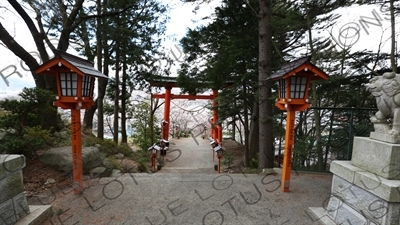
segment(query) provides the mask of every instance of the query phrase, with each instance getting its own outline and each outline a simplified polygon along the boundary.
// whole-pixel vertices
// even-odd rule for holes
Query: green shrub
[[[86,147],[97,146],[95,145],[100,144],[101,141],[102,140],[94,136],[84,136],[82,137],[83,141],[83,146]]]
[[[41,129],[39,125],[34,127],[29,127],[24,129],[22,135],[14,131],[10,130],[6,133],[4,137],[0,141],[0,152],[8,154],[22,154],[29,158],[32,157],[34,152],[41,149],[45,149],[54,145],[55,139],[52,135],[48,130]]]
[[[161,130],[159,126],[155,117],[152,118],[149,112],[151,112],[151,110],[149,102],[143,102],[135,106],[135,109],[133,113],[134,122],[130,125],[136,130],[132,135],[132,142],[142,150],[146,150],[155,143],[152,142],[157,142],[160,137]],[[154,129],[153,133],[151,124],[153,124]],[[153,120],[151,122],[151,117]]]
[[[149,147],[153,145],[152,141],[151,143],[151,138],[148,134],[147,136],[148,133],[143,133],[139,132],[131,136],[133,137],[132,142],[136,145],[141,149],[144,150],[148,149]]]
[[[59,132],[55,132],[54,135],[55,140],[54,147],[61,147],[71,145],[71,135],[69,127],[68,129],[66,129],[64,128],[63,130]]]
[[[147,169],[146,163],[150,161],[149,157],[141,157],[137,159],[136,160],[138,167],[139,172],[148,172],[148,167]]]
[[[131,148],[129,146],[125,145],[120,145],[116,144],[113,140],[107,139],[103,140],[93,136],[84,136],[83,141],[83,146],[87,146],[86,147],[99,145],[99,149],[101,153],[105,154],[107,156],[116,155],[114,154],[120,153],[124,155],[125,156],[132,156],[133,152]]]
[[[45,115],[56,114],[56,108],[53,107],[48,103],[54,101],[54,95],[51,91],[37,88],[24,88],[22,92],[19,94],[20,98],[19,100],[15,99],[6,99],[0,101],[0,109],[8,112],[0,117],[0,127],[6,128],[10,128],[14,130],[21,135],[25,127],[31,127],[46,124],[48,124],[48,119]],[[56,130],[60,130],[60,127],[52,127]]]
[[[249,163],[250,165],[249,164],[250,168],[251,168],[255,169],[259,167],[259,165],[257,164],[259,164],[257,159],[253,158],[252,158]]]
[[[120,161],[117,160],[117,159],[110,157],[109,159],[114,168],[118,170],[122,171],[122,167]]]
[[[229,170],[231,167],[232,162],[233,164],[234,157],[232,153],[230,152],[226,152],[223,157],[222,162],[222,163],[228,167]]]
[[[24,88],[22,92],[19,95],[21,99],[6,99],[0,101],[0,108],[2,112],[0,115],[0,128],[4,131],[1,139],[0,140],[0,153],[15,154],[23,154],[28,157],[31,157],[36,150],[48,148],[54,145],[56,139],[54,138],[49,130],[42,129],[44,124],[48,124],[49,118],[45,115],[56,115],[56,109],[49,104],[54,99],[54,95],[51,91],[37,88]],[[48,129],[56,130],[60,130],[61,127],[56,126]]]
[[[128,145],[124,144],[120,145],[118,145],[117,148],[117,152],[129,157],[133,155],[133,151],[132,150]]]
[[[247,174],[257,174],[261,173],[261,170],[257,168],[243,168],[242,173]]]

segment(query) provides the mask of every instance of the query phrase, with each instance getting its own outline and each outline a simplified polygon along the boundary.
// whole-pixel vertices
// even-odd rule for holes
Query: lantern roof
[[[222,146],[217,146],[212,150],[216,151],[223,150],[223,151],[225,150],[220,147]]]
[[[316,66],[310,62],[311,58],[310,56],[306,56],[293,61],[287,63],[283,65],[282,66],[281,68],[268,78],[266,79],[267,81],[271,80],[284,79],[290,76],[294,76],[295,74],[300,72],[304,73],[304,70],[308,76],[310,76],[311,81],[312,80],[318,80],[322,79],[325,80],[329,78],[329,75],[328,75]]]
[[[53,49],[54,57],[48,61],[44,63],[34,70],[37,73],[55,74],[55,71],[62,66],[63,66],[76,73],[82,76],[86,75],[100,78],[104,78],[108,79],[108,77],[96,69],[95,70],[93,62],[84,59],[70,54],[60,50]]]
[[[161,150],[161,147],[157,146],[159,145],[153,144],[152,146],[147,149],[150,151],[154,149],[158,151]]]

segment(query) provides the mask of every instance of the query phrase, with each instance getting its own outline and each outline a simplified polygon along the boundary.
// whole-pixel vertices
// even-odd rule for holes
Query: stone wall
[[[0,224],[10,225],[15,223],[30,212],[28,204],[24,191],[23,179],[22,174],[22,170],[25,166],[25,157],[21,155],[0,155]]]

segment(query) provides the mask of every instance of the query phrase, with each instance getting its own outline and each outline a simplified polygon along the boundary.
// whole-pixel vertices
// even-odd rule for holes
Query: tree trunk
[[[236,125],[235,127],[236,122],[236,118],[234,115],[232,118],[232,140],[236,141]]]
[[[93,127],[93,119],[95,112],[97,108],[97,100],[96,100],[94,105],[89,108],[85,110],[85,112],[83,120],[83,133],[91,135],[93,135],[92,131]],[[90,46],[90,42],[89,38],[88,29],[85,22],[82,22],[81,28],[82,32],[82,40],[84,43],[84,50],[86,57],[87,55],[87,60],[93,62],[95,57]],[[85,16],[84,15],[83,11],[80,12],[81,16]]]
[[[97,114],[97,137],[100,139],[104,139],[104,98],[108,81],[107,79],[99,79],[98,82],[98,90],[97,107],[98,105]]]
[[[83,120],[83,131],[85,134],[89,134],[92,135],[93,123],[93,119],[95,112],[97,108],[97,100],[96,100],[94,105],[89,108],[85,110],[85,112]]]
[[[116,36],[115,53],[116,51],[115,66],[115,75],[114,104],[114,124],[113,122],[114,129],[113,127],[114,133],[113,138],[114,142],[118,144],[119,129],[119,74],[120,54],[120,41],[118,36]],[[119,16],[117,16],[117,29],[119,26]],[[116,35],[118,35],[118,32],[116,32]]]
[[[97,29],[96,33],[97,43],[97,62],[98,70],[103,72],[108,77],[108,68],[109,62],[108,51],[108,47],[104,37],[105,37],[104,30],[103,20],[106,18],[102,18],[98,17],[96,21],[97,21]],[[104,140],[104,98],[108,81],[108,79],[98,79],[98,93],[97,104],[98,108],[97,113],[97,137]],[[101,6],[101,0],[97,0],[97,11],[100,12],[104,10]],[[104,44],[104,70],[103,67],[103,42]]]
[[[241,131],[242,129],[241,128],[242,124],[243,123],[239,122],[239,127],[236,123],[234,124],[238,131],[239,135],[239,141],[242,145],[243,143],[243,139]]]
[[[122,81],[122,91],[121,96],[122,94],[121,103],[121,134],[122,138],[121,143],[123,144],[127,144],[126,122],[126,110],[127,88],[126,84],[127,82],[127,75],[126,73],[127,69],[126,58],[126,54],[125,54],[121,57],[123,57],[123,62]]]
[[[104,113],[103,102],[105,91],[102,91],[102,85],[107,82],[105,79],[98,79],[98,88],[97,86],[98,96],[96,101],[97,109],[97,138],[104,139]],[[97,64],[97,68],[101,73],[102,69],[102,20],[99,16],[96,20],[97,25],[96,34],[97,44],[96,42]],[[102,10],[101,4],[101,0],[96,0],[96,4],[97,12],[99,15]]]
[[[34,71],[39,65],[35,58],[30,54],[21,46],[15,40],[2,25],[0,22],[0,39],[7,48],[11,51],[25,63],[29,68],[32,71]],[[40,34],[31,18],[17,1],[8,1],[24,21],[26,25],[29,29],[38,51],[41,58],[44,62],[49,60],[43,40],[43,34]],[[32,75],[35,81],[36,87],[39,88],[46,89],[46,85],[45,78],[43,75],[36,74],[32,72]]]
[[[394,4],[394,0],[390,0],[390,7],[391,25],[391,55],[390,55],[392,71],[396,73],[397,72],[396,53],[396,44],[395,23],[395,19]]]
[[[68,50],[69,44],[69,38],[71,33],[78,27],[79,23],[76,23],[80,10],[82,9],[84,0],[76,0],[73,9],[70,11],[68,16],[63,22],[63,28],[61,32],[58,44],[57,49],[64,51]],[[62,13],[66,13],[68,12],[64,12]]]
[[[250,129],[249,134],[249,160],[258,158],[257,157],[257,155],[259,148],[259,111],[258,102],[257,100],[254,104],[253,111],[251,117]]]
[[[313,110],[315,125],[316,148],[318,161],[318,169],[321,170],[325,170],[324,160],[324,156],[322,146],[321,120],[321,118],[320,113],[318,109],[313,109]],[[309,40],[309,45],[312,57],[311,61],[315,66],[316,62],[316,53],[314,49],[314,44],[312,40],[313,40],[311,23],[307,7],[305,3],[307,20]],[[313,107],[318,107],[318,96],[317,92],[316,85],[313,81],[311,85],[312,91],[312,98],[311,102]]]
[[[35,58],[31,55],[14,40],[14,39],[2,25],[0,22],[0,39],[4,45],[18,57],[28,66],[31,71],[34,71],[39,65]],[[36,73],[32,72],[32,75],[35,81],[36,87],[45,89],[44,88],[46,87],[45,83],[44,76],[39,74],[34,74]]]
[[[243,83],[243,100],[244,118],[244,123],[245,149],[245,167],[249,167],[250,163],[250,158],[249,160],[250,155],[249,150],[249,126],[248,113],[247,94],[247,90],[246,81],[244,78]]]
[[[259,73],[258,80],[259,88],[258,86],[259,106],[259,169],[269,168],[273,168],[274,164],[273,162],[274,158],[272,123],[272,104],[269,98],[271,95],[270,83],[264,82],[271,74],[271,8],[272,4],[270,0],[259,0],[259,50]]]

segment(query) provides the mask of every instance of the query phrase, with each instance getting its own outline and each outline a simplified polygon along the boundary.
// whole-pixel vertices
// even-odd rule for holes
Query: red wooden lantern
[[[71,122],[73,162],[74,192],[75,194],[79,194],[83,192],[82,167],[82,147],[80,110],[88,108],[94,104],[93,97],[95,78],[104,78],[108,79],[109,78],[94,68],[92,62],[86,60],[58,50],[53,50],[55,56],[51,59],[40,66],[35,70],[35,74],[43,74],[55,76],[57,84],[57,92],[58,94],[54,103],[55,105],[64,109],[71,109]]]
[[[289,191],[292,156],[294,141],[294,133],[295,111],[303,111],[311,106],[308,97],[308,92],[311,80],[325,80],[329,78],[329,76],[317,67],[311,63],[309,57],[304,57],[286,64],[279,70],[269,78],[266,80],[278,80],[278,97],[275,104],[278,108],[287,112],[284,158],[283,162],[282,177],[282,189],[285,193]]]
[[[308,92],[311,81],[316,80],[325,80],[329,78],[329,76],[317,67],[313,65],[310,61],[309,57],[305,57],[300,59],[290,62],[282,66],[282,68],[272,75],[268,80],[276,80],[279,82],[278,89],[278,97],[275,104],[278,108],[282,110],[287,111],[290,104],[291,110],[298,111],[302,111],[310,107],[308,96]]]
[[[157,152],[162,150],[163,149],[159,146],[155,144],[152,145],[152,146],[148,148],[148,151],[151,151],[152,153],[151,157],[153,169],[154,173],[156,170],[156,162]]]
[[[88,108],[94,104],[93,97],[95,78],[103,78],[107,79],[109,78],[94,68],[92,62],[58,50],[53,50],[55,56],[51,59],[40,66],[35,70],[36,74],[41,74],[52,75],[56,77],[58,95],[56,98],[57,100],[54,104],[64,109],[84,109]]]

